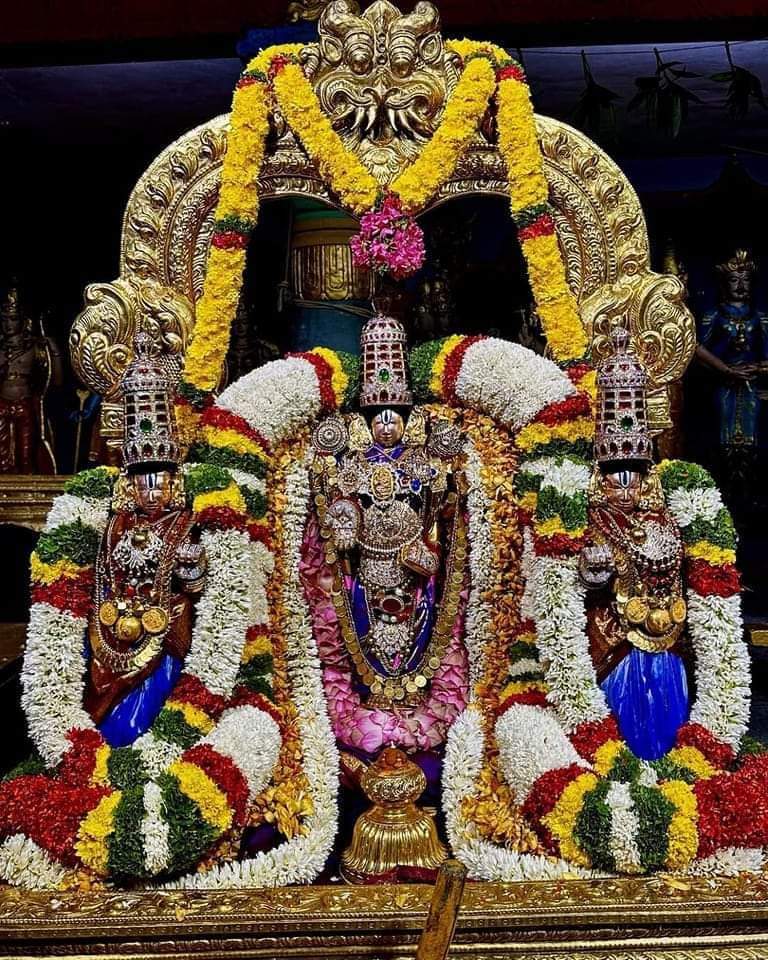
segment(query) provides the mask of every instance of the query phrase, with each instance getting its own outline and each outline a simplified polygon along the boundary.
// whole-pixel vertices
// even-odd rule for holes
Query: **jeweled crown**
[[[407,336],[403,326],[397,319],[379,313],[366,322],[361,333],[361,383],[360,407],[387,406],[410,406],[414,402],[408,381],[407,350]]]
[[[599,366],[597,380],[598,389],[595,446],[595,457],[598,462],[621,460],[652,460],[653,454],[652,442],[648,431],[646,393],[648,377],[645,367],[630,347],[628,331],[622,327],[613,331],[611,338],[614,350]]]
[[[172,379],[163,358],[152,353],[152,340],[146,332],[140,332],[134,340],[135,356],[126,369],[121,382],[121,389],[124,401],[124,417],[123,464],[131,472],[139,472],[160,466],[177,466],[181,460],[174,414]]]

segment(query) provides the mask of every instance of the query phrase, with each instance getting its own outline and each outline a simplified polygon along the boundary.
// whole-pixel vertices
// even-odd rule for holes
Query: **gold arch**
[[[117,437],[119,407],[113,402],[120,372],[130,356],[130,345],[138,326],[147,327],[173,351],[184,352],[193,326],[193,303],[201,294],[226,141],[227,114],[185,133],[154,160],[132,191],[123,219],[119,278],[112,283],[92,285],[86,289],[86,306],[73,325],[70,345],[74,367],[85,384],[106,397],[101,426],[107,437]],[[695,324],[683,301],[683,286],[677,278],[651,271],[646,224],[637,194],[617,164],[585,135],[559,120],[537,115],[536,122],[557,230],[569,280],[597,355],[605,348],[610,327],[618,320],[628,324],[634,342],[649,367],[651,390],[649,398],[651,425],[656,432],[671,426],[668,387],[683,374],[695,347]],[[430,89],[429,109],[422,119],[421,141],[426,141],[455,80],[455,62],[442,45],[436,10],[423,3],[421,16],[402,16],[388,0],[377,0],[361,17],[348,12],[348,0],[336,0],[320,16],[320,41],[305,48],[301,58],[319,93],[331,86],[327,108],[349,96],[350,102],[360,103],[361,91],[373,74],[398,93],[412,85]],[[261,199],[303,195],[333,204],[335,200],[283,119],[277,115],[259,178]],[[506,170],[495,144],[492,118],[488,117],[458,167],[433,200],[432,206],[462,195],[481,194],[508,196]],[[353,125],[344,132],[345,141],[384,183],[409,160],[414,146],[398,133],[398,110],[394,110],[394,134],[378,145],[370,136],[355,138]],[[361,76],[356,42],[362,32],[375,38],[380,34],[399,37],[397,51],[403,50],[403,37],[412,44],[411,74],[403,77],[400,64],[371,65]],[[357,66],[354,71],[346,68],[351,57]]]

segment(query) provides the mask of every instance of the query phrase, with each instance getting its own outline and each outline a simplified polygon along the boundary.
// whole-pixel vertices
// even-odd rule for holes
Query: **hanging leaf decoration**
[[[586,53],[582,49],[581,54],[585,86],[573,115],[574,123],[594,138],[613,139],[616,133],[616,120],[614,104],[616,100],[621,99],[620,95],[597,83],[594,78]]]
[[[750,104],[750,99],[754,99],[763,109],[768,109],[760,78],[746,69],[735,64],[732,55],[729,42],[725,41],[725,49],[730,69],[727,71],[711,75],[710,79],[716,82],[729,84],[726,100],[729,114],[732,119],[743,118],[747,114]]]
[[[645,107],[648,123],[672,138],[677,137],[688,114],[689,104],[693,102],[700,103],[701,99],[677,81],[683,78],[694,78],[700,75],[688,70],[682,61],[663,61],[658,49],[654,48],[656,63],[656,73],[652,76],[640,77],[635,80],[637,91],[628,104],[628,110],[634,110],[641,107]]]

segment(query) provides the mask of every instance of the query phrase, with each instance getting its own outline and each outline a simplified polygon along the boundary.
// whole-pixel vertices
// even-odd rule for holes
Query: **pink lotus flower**
[[[398,280],[417,271],[424,264],[425,252],[423,231],[413,218],[404,212],[398,197],[389,193],[380,206],[362,217],[360,232],[350,239],[354,265],[371,270],[379,274],[390,274]]]

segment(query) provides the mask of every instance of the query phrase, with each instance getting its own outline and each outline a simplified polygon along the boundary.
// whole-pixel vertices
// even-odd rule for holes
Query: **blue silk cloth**
[[[147,731],[162,709],[181,672],[182,662],[178,657],[165,653],[155,670],[108,712],[98,727],[108,744],[113,747],[128,746]]]
[[[647,761],[655,760],[665,755],[674,745],[678,730],[687,721],[689,713],[689,690],[684,665],[680,657],[671,652],[649,653],[633,647],[631,651],[601,684],[611,710],[616,717],[621,735],[636,756]]]

